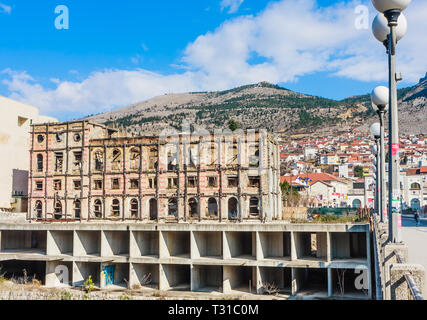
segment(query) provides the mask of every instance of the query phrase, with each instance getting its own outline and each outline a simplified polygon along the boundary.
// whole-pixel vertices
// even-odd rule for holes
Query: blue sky
[[[165,93],[204,90],[217,90],[266,80],[296,91],[337,99],[368,92],[376,85],[385,83],[386,58],[380,43],[375,43],[370,30],[354,30],[355,8],[358,4],[365,4],[369,9],[369,25],[376,14],[369,1],[298,0],[294,7],[291,0],[275,1],[250,0],[156,1],[137,0],[107,1],[56,1],[0,0],[0,94],[38,106],[44,113],[68,120],[92,113],[102,112]],[[401,61],[408,76],[402,86],[411,85],[427,71],[427,66],[416,53],[421,49],[410,37],[407,46],[412,46]],[[68,30],[57,30],[54,25],[55,17],[54,8],[60,4],[68,6],[70,23]],[[422,0],[414,0],[417,11],[427,9]],[[414,9],[413,24],[421,21]],[[286,16],[290,5],[295,11]],[[299,25],[301,21],[312,26]],[[425,24],[419,27],[426,32]]]

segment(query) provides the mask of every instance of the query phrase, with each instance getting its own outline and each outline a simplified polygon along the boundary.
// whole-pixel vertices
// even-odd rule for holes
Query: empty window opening
[[[238,187],[238,177],[228,177],[228,187],[233,188]]]
[[[259,145],[250,145],[249,150],[249,163],[250,167],[258,167],[259,165]]]
[[[171,198],[173,199],[169,199],[168,204],[168,214],[169,216],[173,216],[177,217],[178,215],[178,202],[177,198]]]
[[[77,199],[77,200],[74,201],[74,211],[75,217],[76,219],[80,219],[81,213],[81,201]]]
[[[61,173],[62,173],[63,169],[63,154],[62,152],[59,152],[55,153],[55,171]]]
[[[35,182],[36,186],[36,191],[43,191],[43,181],[37,181]]]
[[[37,138],[38,143],[42,143],[44,140],[44,136],[42,135],[38,135]]]
[[[158,215],[157,204],[157,200],[153,198],[149,200],[149,206],[150,220],[157,220]]]
[[[102,190],[103,188],[103,181],[101,180],[94,180],[94,190]]]
[[[218,215],[218,207],[217,200],[214,198],[209,198],[208,203],[208,216],[213,217],[219,216]]]
[[[258,216],[259,214],[260,208],[259,210],[260,205],[259,200],[257,197],[251,197],[250,200],[249,207],[249,211],[250,215],[254,216]]]
[[[73,181],[74,185],[74,189],[77,190],[81,190],[81,180],[75,180]]]
[[[238,204],[238,200],[234,197],[233,197],[228,200],[228,218],[231,219],[237,219],[239,216]]]
[[[58,220],[62,219],[62,205],[61,201],[56,201],[54,208],[54,217],[57,221]]]
[[[82,168],[82,152],[80,151],[76,151],[78,152],[74,152],[74,160],[73,164],[74,166],[74,170],[81,170]]]
[[[168,188],[171,189],[176,188],[178,184],[178,178],[168,178]]]
[[[158,152],[157,148],[150,148],[149,159],[149,169],[156,169],[158,165]]]
[[[213,188],[218,186],[217,179],[217,177],[208,177],[208,187],[209,187]]]
[[[59,142],[57,143],[62,142],[62,134],[60,133],[56,133],[56,141]]]
[[[121,168],[121,152],[117,149],[113,151],[112,158],[112,170],[120,170]]]
[[[79,133],[75,133],[74,136],[74,141],[77,142],[81,141],[81,134]]]
[[[121,216],[120,215],[120,201],[117,199],[113,199],[112,204],[111,211],[112,209],[112,216],[117,217]]]
[[[193,177],[195,176],[191,177],[188,177],[187,180],[187,187],[190,188],[195,188],[197,185],[197,177]]]
[[[198,217],[198,202],[196,198],[190,198],[188,204],[189,202],[189,216],[192,217]]]
[[[39,154],[37,156],[37,170],[38,172],[42,172],[43,171],[44,163],[43,159],[43,155]]]
[[[130,168],[133,170],[138,170],[140,166],[140,153],[139,149],[136,148],[132,148],[130,152]]]
[[[54,180],[54,190],[56,191],[60,191],[62,188],[62,181],[60,180]]]
[[[158,188],[157,187],[157,178],[149,178],[148,180],[149,184],[149,188],[152,189]]]
[[[100,171],[104,169],[104,153],[101,151],[99,150],[95,152],[95,170],[96,170]]]
[[[176,171],[177,169],[177,152],[175,151],[169,150],[168,153],[168,157],[167,161],[168,165],[168,171]]]
[[[42,218],[43,210],[42,203],[40,200],[36,201],[35,208],[35,210],[37,219],[41,219]]]
[[[137,199],[132,199],[130,202],[131,212],[131,216],[132,218],[136,218],[138,217],[139,207],[139,203]]]
[[[139,179],[130,179],[130,189],[139,189]]]
[[[116,190],[120,189],[120,179],[118,178],[112,178],[112,182],[111,189]]]
[[[102,212],[102,204],[101,200],[97,199],[94,202],[94,214],[96,218],[101,218],[103,213]]]
[[[260,187],[260,177],[249,177],[249,187],[253,187],[258,188]]]

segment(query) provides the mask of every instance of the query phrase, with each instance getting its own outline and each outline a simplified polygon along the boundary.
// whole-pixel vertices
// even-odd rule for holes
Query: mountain
[[[412,134],[427,133],[427,72],[425,77],[420,79],[419,83],[415,86],[401,89],[398,90],[398,95],[399,103],[398,107],[399,125],[399,129],[400,133]],[[368,95],[356,97],[354,98],[362,103],[366,103],[366,99]],[[365,124],[357,128],[363,130],[367,128],[369,124]],[[388,112],[386,115],[386,120],[388,120]]]
[[[86,118],[93,121],[125,128],[128,132],[136,134],[157,133],[169,126],[180,130],[183,120],[188,121],[192,126],[210,129],[227,127],[230,119],[240,123],[243,128],[265,128],[276,131],[289,133],[316,132],[328,130],[340,131],[352,129],[356,127],[364,129],[366,125],[375,115],[371,108],[369,95],[351,97],[340,101],[298,93],[266,82],[243,86],[229,90],[213,92],[197,92],[178,94],[167,94],[106,113],[90,116]],[[426,105],[427,77],[422,79],[419,84],[413,87],[399,90],[399,97],[402,102],[400,107],[405,127],[414,129],[411,123],[415,117],[406,117],[406,114],[416,115],[421,117]],[[427,131],[423,126],[423,132]]]

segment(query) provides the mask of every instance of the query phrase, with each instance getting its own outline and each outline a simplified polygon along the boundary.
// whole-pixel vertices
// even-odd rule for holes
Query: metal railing
[[[422,296],[421,292],[418,287],[413,278],[410,274],[405,274],[404,276],[409,289],[413,300],[424,300],[424,298]],[[400,253],[398,251],[394,251],[395,256],[396,254],[396,259],[399,264],[404,264],[405,262],[402,257]]]

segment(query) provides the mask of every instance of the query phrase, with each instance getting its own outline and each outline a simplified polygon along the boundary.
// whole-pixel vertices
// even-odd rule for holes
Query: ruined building
[[[203,220],[273,220],[281,217],[281,200],[278,146],[274,138],[265,132],[254,131],[216,134],[212,133],[196,134],[175,133],[157,136],[130,137],[111,128],[87,121],[39,125],[32,126],[30,159],[31,165],[29,180],[29,219],[44,220],[130,220],[155,221],[170,220],[174,221]]]

